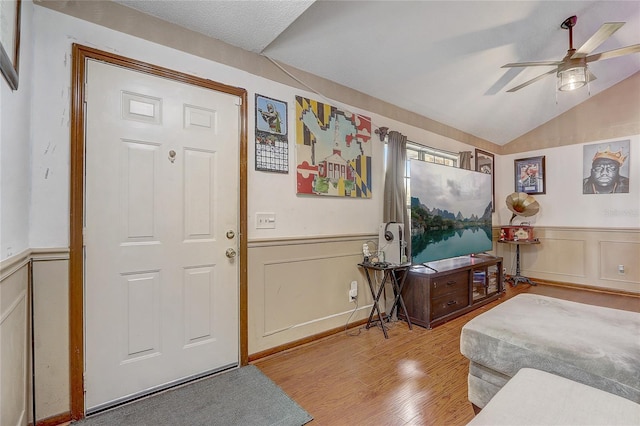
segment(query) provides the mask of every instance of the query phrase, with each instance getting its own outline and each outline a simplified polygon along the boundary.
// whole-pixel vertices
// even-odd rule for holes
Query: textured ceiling
[[[504,145],[640,70],[640,53],[590,63],[589,69],[598,78],[587,87],[571,92],[556,92],[555,73],[512,94],[505,91],[554,68],[545,67],[504,69],[502,65],[513,62],[562,60],[569,46],[569,33],[559,26],[568,16],[577,15],[579,20],[573,31],[574,47],[578,48],[605,22],[627,22],[620,30],[595,49],[596,53],[640,43],[640,1],[286,1],[213,1],[207,0],[161,1],[117,1],[149,14],[336,82],[497,144]]]
[[[312,4],[313,0],[278,1],[274,0],[267,1],[259,0],[244,1],[238,0],[229,1],[211,0],[116,0],[116,2],[141,11],[169,22],[174,23],[249,51],[259,53],[295,20],[302,13]]]

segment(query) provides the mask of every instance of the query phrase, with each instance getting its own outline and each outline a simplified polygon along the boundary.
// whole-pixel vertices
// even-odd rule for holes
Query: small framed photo
[[[13,91],[18,89],[18,67],[19,57],[21,0],[2,0],[0,3],[0,67],[0,71]]]
[[[546,194],[546,186],[545,182],[546,178],[545,163],[545,156],[539,156],[514,160],[515,186],[515,191],[530,194]]]
[[[475,165],[476,171],[492,175],[491,176],[492,186],[492,212],[495,212],[495,186],[494,163],[494,155],[488,152],[477,149],[475,149]]]

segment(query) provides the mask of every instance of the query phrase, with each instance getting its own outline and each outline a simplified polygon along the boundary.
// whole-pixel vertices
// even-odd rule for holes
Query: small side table
[[[537,284],[526,277],[521,275],[520,270],[520,245],[525,245],[540,244],[540,240],[534,239],[536,240],[499,240],[498,243],[512,244],[516,244],[516,273],[514,276],[510,276],[504,279],[506,282],[510,282],[515,287],[521,282],[536,286]]]
[[[402,308],[410,330],[413,328],[403,299],[401,294],[411,263],[406,263],[399,265],[383,265],[372,263],[360,263],[357,265],[364,269],[367,280],[373,299],[373,306],[366,325],[368,330],[375,321],[380,321],[385,338],[389,338],[384,322],[382,312],[379,305],[379,301],[387,281],[391,282],[394,295],[394,302],[388,315],[386,317],[388,322],[396,309]],[[375,289],[374,282],[370,274],[370,270],[374,272],[379,271],[383,271],[383,278],[379,288]],[[374,319],[377,310],[378,319]]]

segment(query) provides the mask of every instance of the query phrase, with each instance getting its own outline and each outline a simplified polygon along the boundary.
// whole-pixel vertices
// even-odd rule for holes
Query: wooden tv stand
[[[499,298],[504,292],[504,288],[502,272],[502,258],[485,255],[474,255],[441,260],[420,265],[413,265],[409,271],[402,293],[409,317],[412,323],[428,328],[439,325],[464,314]]]

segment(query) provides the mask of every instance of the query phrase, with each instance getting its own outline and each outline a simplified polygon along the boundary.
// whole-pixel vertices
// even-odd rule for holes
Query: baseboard
[[[310,343],[346,330],[343,326],[335,328],[294,341],[281,345],[259,352],[249,355],[248,362],[252,362],[280,352]],[[357,327],[367,323],[367,319],[363,319],[349,324],[347,330]]]
[[[640,294],[639,293],[616,289],[609,289],[601,287],[570,283],[541,279],[533,277],[528,277],[533,281],[539,284],[567,288],[576,289],[606,294],[619,295],[640,298]]]
[[[36,422],[36,426],[57,426],[62,424],[71,422],[72,418],[70,412],[66,412],[40,420]],[[29,426],[32,426],[32,423],[29,423]]]

